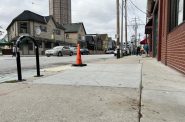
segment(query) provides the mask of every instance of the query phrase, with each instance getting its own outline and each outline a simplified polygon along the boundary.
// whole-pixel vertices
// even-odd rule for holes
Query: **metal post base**
[[[72,66],[79,67],[83,67],[88,65],[86,64],[72,64]]]

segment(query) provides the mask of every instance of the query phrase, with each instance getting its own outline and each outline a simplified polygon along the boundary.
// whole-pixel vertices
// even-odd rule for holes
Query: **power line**
[[[146,12],[145,12],[135,5],[132,1],[133,0],[129,0],[131,4],[141,12],[145,14],[146,16]]]
[[[132,15],[136,16],[135,9],[135,7],[134,9],[130,2],[129,1],[128,6],[129,11]]]
[[[143,21],[139,16],[138,13],[137,15],[134,8],[131,4],[130,2],[128,9],[132,12],[133,15],[137,16],[139,20],[143,23],[146,23],[144,22]],[[130,7],[132,8],[129,8]]]

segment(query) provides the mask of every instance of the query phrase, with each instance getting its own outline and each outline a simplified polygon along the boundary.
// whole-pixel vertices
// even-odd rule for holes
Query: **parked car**
[[[108,54],[114,54],[114,50],[106,50],[105,53]]]
[[[73,54],[73,53],[70,49],[69,47],[65,46],[57,46],[52,49],[48,50],[45,51],[45,55],[48,57],[52,55],[55,56],[60,56],[67,55],[72,56]]]
[[[81,54],[84,55],[89,55],[89,50],[87,48],[83,48],[81,49],[80,50]]]
[[[114,56],[117,56],[117,48],[114,52]],[[126,55],[126,51],[124,49],[123,51],[123,55]],[[121,55],[121,51],[120,49],[120,53]]]
[[[70,49],[73,53],[73,54],[77,54],[77,47],[69,47]]]
[[[128,47],[127,49],[124,48],[125,55],[130,55],[130,51]]]

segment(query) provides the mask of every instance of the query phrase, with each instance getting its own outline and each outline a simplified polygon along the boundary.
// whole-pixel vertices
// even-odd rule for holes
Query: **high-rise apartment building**
[[[71,0],[49,0],[49,14],[53,16],[56,22],[58,22],[60,24],[67,24],[71,23]]]

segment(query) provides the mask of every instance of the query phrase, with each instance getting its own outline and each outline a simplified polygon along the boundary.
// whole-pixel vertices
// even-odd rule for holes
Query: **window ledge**
[[[175,31],[180,27],[185,24],[185,21],[183,21],[183,22],[175,27],[171,30],[170,29],[169,34],[174,32]]]

